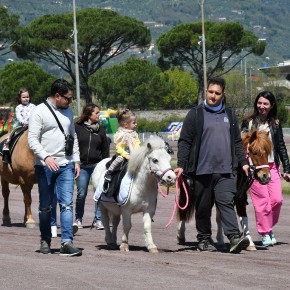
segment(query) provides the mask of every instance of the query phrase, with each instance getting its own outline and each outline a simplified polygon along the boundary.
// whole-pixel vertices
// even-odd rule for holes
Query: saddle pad
[[[98,202],[100,200],[104,202],[107,202],[116,203],[121,206],[124,206],[127,202],[130,196],[132,189],[133,182],[134,178],[134,176],[133,176],[127,172],[123,178],[121,182],[120,188],[119,192],[117,196],[117,203],[114,197],[106,197],[105,194],[101,194],[103,193],[104,175],[100,178],[99,182],[94,194],[94,200]]]

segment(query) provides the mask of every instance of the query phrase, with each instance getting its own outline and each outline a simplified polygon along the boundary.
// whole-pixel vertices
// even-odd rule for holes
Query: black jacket
[[[287,149],[285,145],[282,129],[280,125],[275,126],[269,125],[273,146],[274,156],[274,160],[277,166],[281,165],[280,164],[280,160],[282,161],[283,167],[284,172],[289,174],[290,172],[290,167],[289,160],[287,152]],[[249,128],[249,124],[250,120],[244,120],[242,123],[241,129],[242,133],[244,131],[248,131]]]
[[[178,148],[177,159],[178,157],[177,167],[181,167],[187,173],[195,173],[196,171],[199,154],[200,147],[204,121],[203,109],[203,105],[199,105],[190,110],[185,119],[183,125],[178,143]],[[242,166],[247,164],[244,151],[242,145],[241,135],[237,121],[230,108],[225,108],[227,114],[229,119],[230,125],[231,145],[232,167],[234,171],[239,165]]]
[[[105,130],[102,124],[97,132],[93,132],[88,129],[85,124],[75,124],[75,128],[78,139],[79,145],[80,157],[81,165],[95,165],[103,159],[109,157],[109,145]]]

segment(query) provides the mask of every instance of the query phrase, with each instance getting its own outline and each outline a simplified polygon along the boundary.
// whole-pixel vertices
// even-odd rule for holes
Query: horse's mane
[[[259,154],[261,155],[266,153],[268,155],[270,154],[272,149],[272,145],[271,141],[269,137],[269,133],[264,131],[253,130],[244,134],[242,138],[243,140],[244,149],[246,149],[248,145],[249,144],[250,144],[253,151],[261,153]]]
[[[165,148],[165,145],[164,140],[157,136],[152,136],[144,141],[144,143],[130,154],[130,158],[128,164],[128,170],[130,174],[137,172],[140,168],[144,161],[148,153],[152,152],[153,150]]]

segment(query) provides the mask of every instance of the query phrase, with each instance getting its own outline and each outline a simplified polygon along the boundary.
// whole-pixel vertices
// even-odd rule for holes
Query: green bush
[[[285,103],[282,103],[278,102],[278,110],[277,114],[279,118],[279,119],[281,122],[283,127],[288,127],[290,119],[289,118],[289,112],[288,111],[284,104]],[[289,121],[287,120],[289,119]]]
[[[157,120],[149,121],[145,118],[141,118],[137,120],[138,126],[137,125],[137,130],[139,133],[148,132],[163,132],[167,129],[168,125],[172,122],[181,122],[185,119],[181,117],[176,116],[178,115],[173,114],[173,115],[167,118],[164,118],[160,120]]]

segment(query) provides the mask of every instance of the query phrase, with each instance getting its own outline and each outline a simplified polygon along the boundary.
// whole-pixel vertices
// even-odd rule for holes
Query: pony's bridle
[[[252,159],[250,155],[250,149],[249,151],[250,146],[250,142],[247,146],[247,153],[246,157],[248,161],[250,168],[251,173],[255,173],[253,172],[255,171],[262,168],[269,168],[269,164],[261,165],[257,165],[259,166],[254,165]]]
[[[160,173],[162,174],[158,174],[157,171],[152,170],[150,163],[150,159],[151,161],[152,159],[151,157],[147,157],[149,162],[149,169],[152,175],[153,175],[157,178],[158,182],[160,182],[165,174],[169,171],[173,171],[173,169],[171,167],[166,169],[162,172]]]
[[[257,170],[263,168],[269,168],[269,164],[261,165],[254,165],[251,157],[249,147],[250,149],[250,142],[247,146],[247,151],[246,158],[250,167],[249,173],[247,177],[245,182],[241,186],[237,188],[237,192],[236,196],[238,197],[242,195],[246,191],[250,188],[253,183],[255,178],[254,173]]]

